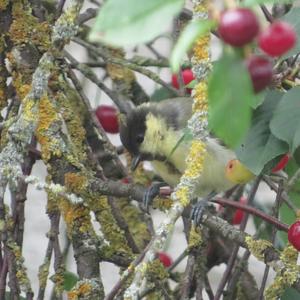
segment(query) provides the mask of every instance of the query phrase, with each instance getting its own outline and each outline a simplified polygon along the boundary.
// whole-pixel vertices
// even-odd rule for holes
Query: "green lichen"
[[[248,248],[253,255],[258,259],[262,261],[264,261],[264,253],[267,248],[273,248],[272,243],[266,240],[256,240],[249,236],[247,236],[245,240],[247,244]]]
[[[293,266],[297,265],[298,253],[298,251],[291,245],[287,245],[289,246],[285,247],[281,253],[280,258],[283,262],[286,265]]]
[[[5,10],[7,7],[9,3],[9,0],[0,0],[0,11],[3,10]]]
[[[300,266],[297,265],[298,252],[293,246],[289,245],[280,253],[280,258],[285,267],[281,270],[278,270],[275,278],[272,284],[266,289],[265,294],[265,299],[268,300],[278,299],[284,292],[285,290],[293,285],[299,277],[300,271]]]
[[[156,259],[148,263],[147,266],[146,278],[151,282],[156,282],[156,281],[160,282],[164,280],[169,278],[169,274],[164,266],[160,261],[159,259]]]
[[[65,279],[64,274],[65,274],[65,270],[64,266],[61,265],[56,271],[54,275],[50,277],[52,278],[51,279],[55,284],[55,294],[58,296],[62,294],[64,290],[64,283]]]
[[[202,235],[201,231],[193,225],[191,228],[189,238],[188,247],[191,249],[198,248],[202,243],[203,242]]]
[[[12,80],[13,85],[15,88],[17,95],[21,102],[30,91],[31,89],[31,84],[32,76],[31,72],[29,73],[19,72],[13,71],[12,74],[13,82]]]
[[[37,139],[41,146],[42,157],[44,161],[48,161],[53,154],[57,157],[61,157],[62,153],[62,149],[64,148],[64,144],[59,135],[57,134],[59,129],[61,128],[61,122],[57,111],[53,103],[49,98],[45,96],[39,102],[39,108],[38,123],[36,131],[36,135]]]
[[[18,280],[18,282],[22,291],[32,293],[31,284],[29,279],[27,275],[27,270],[24,264],[24,258],[22,257],[22,253],[20,247],[13,241],[8,241],[7,245],[10,249],[12,253],[14,256],[14,260],[16,267],[16,277]]]
[[[128,201],[128,199],[121,198],[117,200],[117,205],[123,217],[128,225],[130,233],[132,234],[137,245],[140,249],[142,249],[147,245],[151,238],[151,236],[148,230],[147,226],[142,217],[141,211],[138,208]]]
[[[75,91],[68,87],[67,84],[60,83],[60,91],[58,91],[56,95],[56,99],[62,113],[63,118],[67,127],[69,137],[71,142],[70,145],[70,151],[73,153],[72,162],[74,162],[74,159],[78,161],[84,161],[87,159],[85,146],[86,132],[83,126],[82,102]]]
[[[125,255],[128,257],[133,259],[133,255],[131,250],[127,243],[124,233],[116,223],[114,218],[106,196],[102,196],[91,203],[91,210],[95,213],[97,221],[101,224],[101,230],[106,240],[110,243],[111,248],[110,246],[109,253],[104,254],[107,256],[117,253]]]
[[[102,284],[99,278],[93,278],[89,279],[84,279],[80,281],[78,281],[74,288],[73,287],[72,291],[68,292],[68,300],[88,300],[103,299],[104,297],[104,292],[102,288]]]
[[[22,3],[22,1],[14,1],[12,8],[13,21],[9,30],[9,34],[11,39],[15,45],[21,45],[30,43],[34,45],[42,52],[47,51],[51,44],[50,37],[51,30],[49,24],[46,22],[39,22],[37,18],[32,15],[30,6]]]
[[[64,175],[64,177],[65,185],[69,192],[77,193],[80,194],[84,192],[88,186],[88,181],[86,177],[86,176],[79,174],[81,173],[75,173],[69,172]]]
[[[173,203],[174,203],[170,198],[160,197],[156,197],[154,200],[153,204],[153,208],[157,208],[162,211],[167,211],[171,208]]]
[[[75,232],[79,232],[83,234],[86,233],[94,234],[94,231],[91,223],[90,216],[90,210],[86,207],[80,204],[75,205],[64,199],[60,199],[58,204],[61,212],[62,212],[65,221],[67,226],[67,231],[70,238],[71,238],[73,233]]]
[[[45,288],[47,283],[49,273],[50,261],[49,259],[46,259],[43,264],[39,267],[38,277],[39,281],[39,284],[41,288]]]

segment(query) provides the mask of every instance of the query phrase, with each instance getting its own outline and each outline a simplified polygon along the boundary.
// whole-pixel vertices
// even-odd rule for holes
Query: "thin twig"
[[[238,253],[239,247],[238,243],[232,248],[232,253],[228,261],[227,266],[220,283],[217,289],[217,291],[215,295],[214,300],[219,300],[222,294],[226,284],[228,280],[235,262]],[[248,199],[248,203],[251,205],[253,201],[259,186],[262,176],[263,175],[259,175],[256,179],[250,192]],[[240,225],[240,230],[244,232],[248,219],[249,215],[250,214],[246,213],[243,218],[242,222]]]
[[[124,287],[124,283],[128,278],[135,270],[135,266],[137,266],[143,259],[145,255],[149,249],[152,243],[152,240],[145,248],[141,254],[131,263],[130,268],[128,268],[126,273],[124,274],[123,275],[121,279],[117,282],[113,288],[109,293],[104,299],[105,300],[113,300],[114,298],[120,290],[121,289]]]
[[[275,202],[273,209],[272,215],[276,218],[278,218],[280,206],[281,206],[282,198],[281,196],[284,190],[283,181],[282,179],[279,183],[278,190],[276,197]],[[267,265],[266,264],[261,286],[259,292],[259,300],[263,300],[263,295],[265,288],[269,272],[269,268],[271,268]],[[271,240],[272,244],[274,244],[276,239],[276,234],[277,230],[275,226],[272,229]]]
[[[274,20],[273,16],[272,15],[269,11],[266,6],[262,4],[261,6],[260,4],[260,7],[264,15],[268,22],[272,23]]]
[[[94,52],[101,57],[107,62],[119,65],[137,72],[140,73],[166,88],[170,91],[176,96],[180,96],[180,92],[169,84],[164,81],[155,73],[148,69],[146,69],[140,66],[120,58],[110,56],[102,47],[102,49],[94,46],[78,38],[74,38],[73,41],[81,45]]]

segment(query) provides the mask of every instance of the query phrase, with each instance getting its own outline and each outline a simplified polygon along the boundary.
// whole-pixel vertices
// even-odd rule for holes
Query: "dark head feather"
[[[120,138],[122,143],[127,150],[134,155],[139,154],[139,146],[143,141],[146,129],[146,117],[149,111],[150,110],[146,107],[141,106],[131,111],[127,116],[125,120],[121,122],[120,131]]]

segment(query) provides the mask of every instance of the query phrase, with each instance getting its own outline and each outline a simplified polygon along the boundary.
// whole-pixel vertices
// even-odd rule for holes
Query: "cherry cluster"
[[[226,10],[221,14],[219,23],[218,32],[224,42],[234,47],[243,47],[257,39],[259,48],[266,54],[271,57],[276,57],[281,56],[286,53],[295,46],[297,37],[294,28],[286,22],[280,21],[274,21],[265,30],[260,30],[260,24],[255,14],[251,9],[245,8],[236,8],[232,9]],[[259,55],[252,55],[245,60],[245,62],[252,80],[253,88],[256,93],[261,91],[270,84],[272,77],[272,65],[267,56]]]

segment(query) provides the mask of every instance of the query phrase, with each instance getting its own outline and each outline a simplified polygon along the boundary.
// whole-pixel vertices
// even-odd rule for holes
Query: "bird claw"
[[[161,186],[162,187],[167,185],[163,182],[155,182],[151,184],[151,185],[147,190],[143,197],[142,204],[143,210],[148,213],[149,213],[149,206],[151,206],[155,197],[159,195]]]
[[[192,207],[191,214],[191,218],[195,226],[198,226],[201,222],[201,220],[205,211],[209,205],[208,203],[210,199],[214,197],[216,194],[215,192],[211,192],[207,197],[201,199]]]

